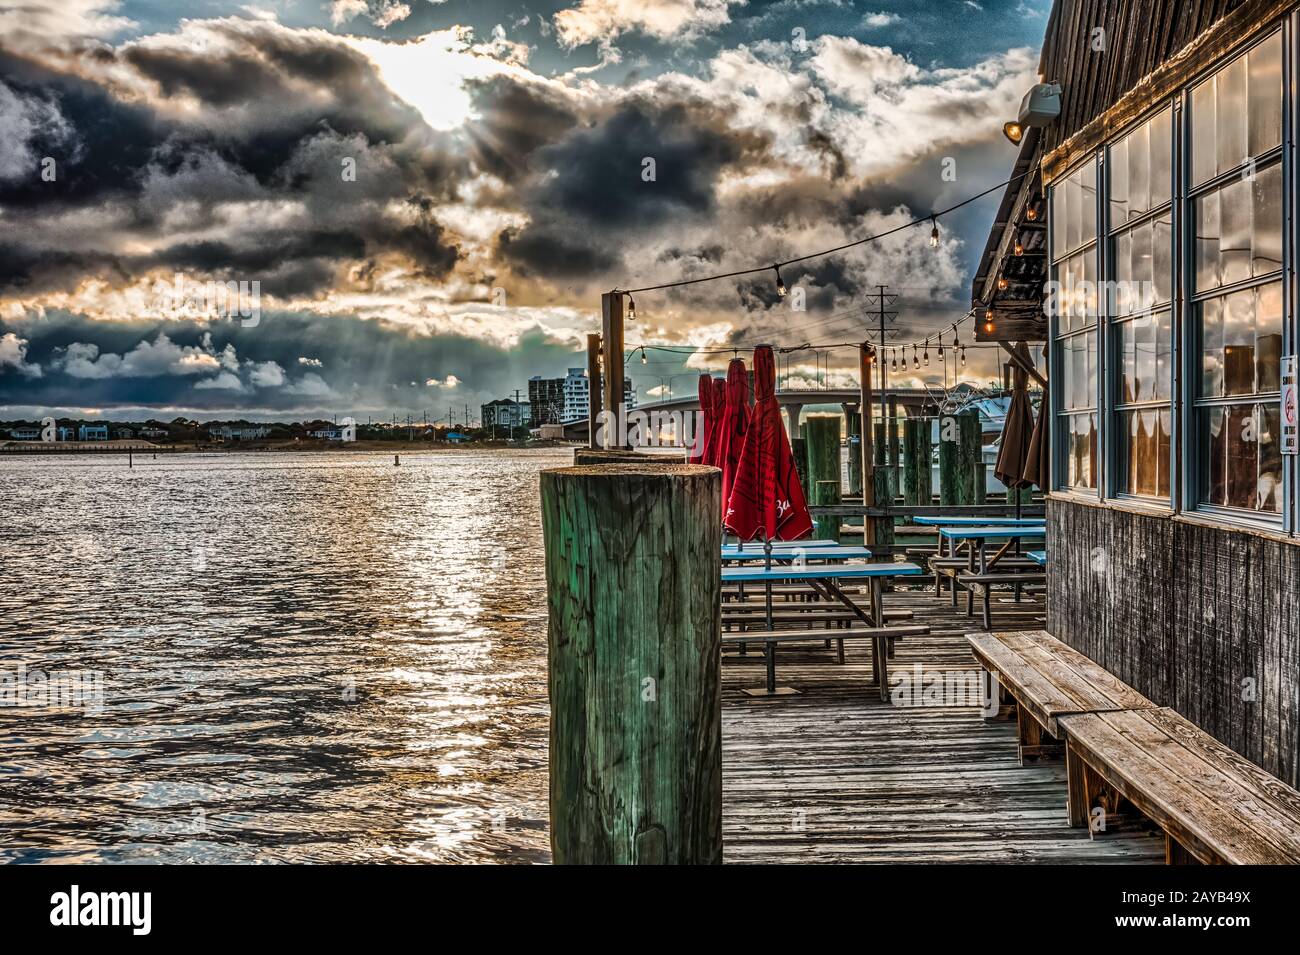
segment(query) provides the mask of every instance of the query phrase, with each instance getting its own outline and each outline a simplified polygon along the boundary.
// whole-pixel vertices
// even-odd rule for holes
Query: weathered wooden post
[[[603,399],[601,361],[600,357],[601,345],[601,338],[599,334],[587,334],[588,400],[589,404],[588,425],[589,430],[588,447],[594,449],[602,446],[597,442]]]
[[[983,462],[983,445],[982,430],[978,411],[973,410],[959,414],[958,471],[963,480],[961,504],[984,504],[986,487],[985,468]]]
[[[837,506],[842,502],[840,481],[819,480],[815,482],[812,501],[813,505]],[[835,516],[814,517],[813,539],[821,540],[833,540],[838,542],[841,518],[836,514]]]
[[[952,506],[966,503],[965,499],[968,495],[970,475],[962,473],[960,459],[961,420],[955,415],[943,415],[938,418],[939,430],[938,459],[940,484],[939,491],[939,501],[942,506]]]
[[[862,419],[855,406],[847,405],[845,419],[847,428],[848,462],[848,479],[847,494],[852,495],[862,494],[862,470],[863,460],[861,444],[862,440],[860,428]]]
[[[906,505],[931,505],[932,499],[930,420],[921,418],[907,418],[904,423],[903,465],[904,501]]]
[[[807,445],[807,457],[810,483],[814,488],[819,481],[835,481],[838,485],[841,480],[841,448],[840,444],[841,420],[838,415],[809,415],[804,424],[804,432]]]
[[[791,438],[791,448],[799,480],[806,500],[811,501],[812,495],[808,477],[807,444],[805,439],[801,437]]]
[[[560,864],[721,863],[720,603],[720,471],[703,465],[624,465],[557,468],[540,474],[548,604],[548,690],[550,705],[550,817],[553,860]]]

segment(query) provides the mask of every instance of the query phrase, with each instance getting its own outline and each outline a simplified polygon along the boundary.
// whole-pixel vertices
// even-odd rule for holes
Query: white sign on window
[[[1297,439],[1300,411],[1297,407],[1297,387],[1296,356],[1288,356],[1281,359],[1281,414],[1282,432],[1281,449],[1283,454],[1296,455],[1300,444]]]

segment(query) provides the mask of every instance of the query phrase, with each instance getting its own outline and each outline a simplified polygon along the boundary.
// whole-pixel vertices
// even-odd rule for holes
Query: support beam
[[[604,352],[603,368],[604,388],[604,408],[620,418],[623,410],[624,372],[624,308],[623,293],[615,291],[602,294],[602,341]],[[618,429],[616,425],[606,429],[609,435],[610,447],[621,447],[616,436]]]
[[[872,411],[872,366],[878,358],[875,351],[870,345],[863,343],[859,349],[860,369],[859,433],[861,442],[860,453],[860,480],[863,506],[874,506],[876,499],[876,483],[874,469],[875,456],[873,446]],[[874,518],[864,518],[864,545],[874,541],[876,536]]]
[[[601,367],[600,356],[601,336],[597,334],[587,334],[587,362],[589,402],[588,429],[588,448],[597,449],[598,422],[602,406]]]

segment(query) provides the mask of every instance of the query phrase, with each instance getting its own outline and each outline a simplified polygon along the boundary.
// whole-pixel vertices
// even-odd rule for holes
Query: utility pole
[[[879,341],[877,346],[876,363],[879,369],[881,419],[885,429],[885,441],[886,455],[892,444],[890,440],[890,427],[888,417],[887,382],[887,371],[884,359],[884,347],[887,336],[887,321],[891,324],[898,315],[897,311],[887,310],[887,306],[894,306],[897,301],[897,296],[887,292],[887,285],[880,284],[876,295],[867,296],[868,300],[874,300],[873,304],[877,306],[877,315],[879,323]],[[869,424],[870,418],[869,411],[864,417],[864,432]]]

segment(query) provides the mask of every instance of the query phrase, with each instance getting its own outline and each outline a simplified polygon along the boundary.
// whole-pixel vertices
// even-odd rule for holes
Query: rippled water
[[[402,456],[336,453],[137,456],[131,471],[117,455],[0,458],[0,499],[8,505],[0,535],[0,674],[28,673],[26,699],[0,708],[0,861],[546,861],[545,609],[536,480],[539,468],[570,462],[569,451],[446,452]],[[102,705],[97,705],[90,675],[72,701],[33,696],[32,672],[102,673]]]

